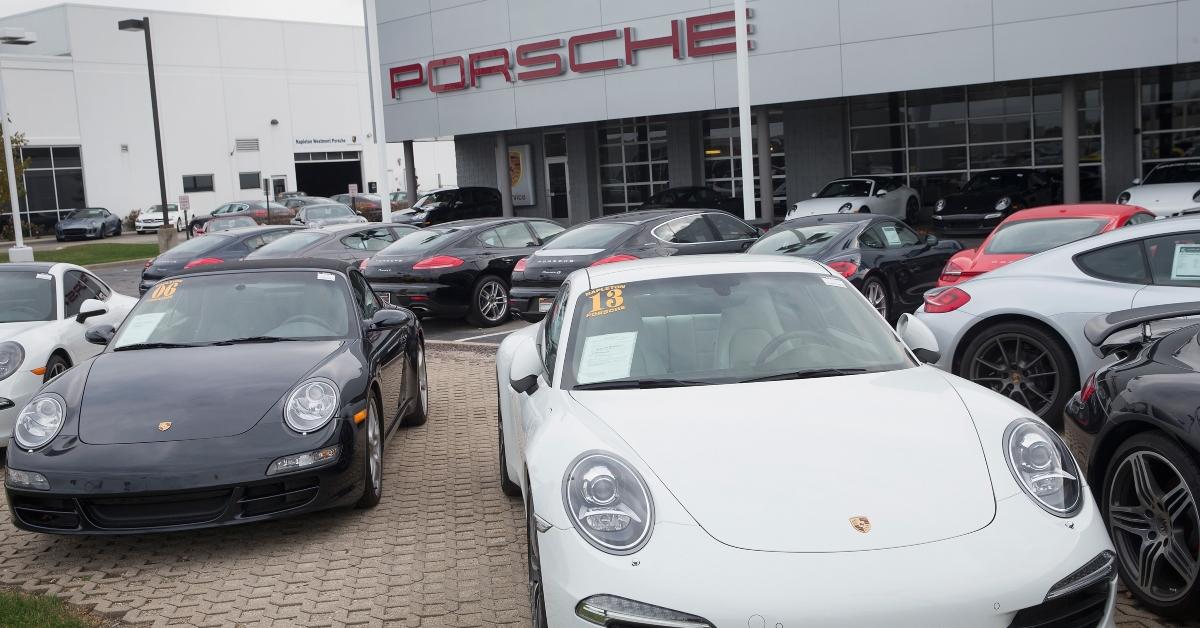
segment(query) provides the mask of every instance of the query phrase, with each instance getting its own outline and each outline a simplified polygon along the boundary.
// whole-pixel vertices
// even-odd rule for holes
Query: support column
[[[403,144],[404,165],[405,169],[406,197],[409,207],[414,206],[418,199],[417,178],[415,166],[414,145],[412,140],[405,140]]]
[[[495,152],[497,181],[502,201],[502,216],[511,217],[515,215],[512,198],[511,179],[509,161],[507,136],[501,132],[496,134],[496,147]]]
[[[774,222],[774,209],[773,202],[774,192],[770,145],[770,132],[769,111],[764,108],[756,111],[756,139],[757,143],[760,209],[759,216],[770,224]]]
[[[1079,152],[1078,109],[1075,77],[1067,76],[1062,80],[1062,163],[1063,167],[1062,188],[1063,204],[1069,204],[1078,203],[1080,199],[1079,172]]]
[[[1137,83],[1133,71],[1105,72],[1103,79],[1103,149],[1104,199],[1110,202],[1115,200],[1122,191],[1129,186],[1132,179],[1140,176],[1139,168],[1140,142],[1136,132],[1140,125],[1140,115],[1137,105]]]

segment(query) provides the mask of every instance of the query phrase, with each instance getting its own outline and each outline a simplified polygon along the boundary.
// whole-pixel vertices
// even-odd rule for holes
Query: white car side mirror
[[[538,388],[538,377],[545,371],[540,355],[534,343],[526,343],[517,349],[511,362],[509,375],[510,385],[516,392],[521,393],[533,394]]]
[[[937,339],[927,325],[912,314],[904,313],[897,321],[896,330],[901,339],[910,349],[916,357],[925,363],[936,363],[940,358]]]
[[[881,197],[887,194],[889,192],[888,191],[884,189],[879,189],[881,190],[876,191],[875,195]]]
[[[812,198],[816,198],[818,193],[817,192],[813,192],[810,196]]]
[[[1132,185],[1136,186],[1141,184],[1141,178],[1134,178],[1132,181]]]
[[[87,299],[81,304],[79,312],[75,318],[76,322],[81,323],[92,317],[102,315],[108,312],[108,305],[102,301],[95,299]]]

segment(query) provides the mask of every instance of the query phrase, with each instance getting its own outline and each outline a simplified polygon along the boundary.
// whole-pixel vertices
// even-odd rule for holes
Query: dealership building
[[[1064,194],[1087,200],[1110,200],[1155,164],[1200,153],[1200,0],[749,0],[749,69],[757,193],[766,186],[781,208],[806,197],[832,178],[864,174],[895,176],[919,191],[926,208],[982,170],[1034,167],[1063,182]],[[653,193],[674,186],[706,186],[740,196],[741,177],[733,6],[714,0],[375,0],[387,141],[454,136],[459,185],[512,186],[515,215],[552,217],[570,223],[635,208]]]
[[[315,195],[345,192],[352,183],[367,191],[379,172],[375,156],[364,30],[360,27],[111,8],[68,4],[1,18],[0,25],[35,33],[37,42],[27,46],[0,45],[0,78],[5,90],[14,130],[25,135],[24,208],[46,219],[60,209],[100,205],[119,215],[160,202],[144,34],[118,30],[118,20],[150,16],[168,200],[187,194],[192,211],[207,212],[226,201],[264,198],[263,179],[272,193],[300,189]]]

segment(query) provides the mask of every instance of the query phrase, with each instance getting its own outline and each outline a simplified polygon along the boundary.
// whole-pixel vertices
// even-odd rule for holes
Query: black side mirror
[[[86,299],[81,305],[80,310],[75,318],[76,322],[81,323],[85,322],[89,318],[105,314],[109,311],[106,303],[97,299]]]
[[[107,345],[115,335],[116,329],[111,325],[100,325],[88,328],[85,332],[85,339],[90,343],[98,345]]]
[[[939,241],[936,235],[932,233],[926,234],[926,236],[924,241],[926,245],[931,247],[937,245]]]
[[[938,352],[923,348],[913,349],[913,353],[922,363],[931,364],[936,364],[940,359],[940,353]]]
[[[518,393],[522,393],[533,394],[539,388],[537,383],[538,377],[536,374],[532,374],[510,382],[511,387]]]
[[[409,323],[410,315],[403,310],[395,309],[379,309],[372,317],[370,321],[370,329],[375,330],[393,329],[401,327]]]

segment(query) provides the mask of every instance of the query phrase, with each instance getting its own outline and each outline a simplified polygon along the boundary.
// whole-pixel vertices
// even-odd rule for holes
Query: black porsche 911
[[[1086,462],[1087,480],[1098,503],[1116,551],[1121,578],[1130,591],[1152,611],[1166,616],[1195,618],[1200,603],[1200,436],[1195,429],[1200,401],[1200,320],[1177,318],[1200,316],[1200,301],[1138,308],[1095,317],[1085,325],[1085,338],[1103,354],[1117,358],[1094,373],[1067,405],[1066,437],[1077,459]]]
[[[18,416],[8,453],[5,486],[13,520],[20,529],[57,534],[120,534],[223,526],[293,515],[338,506],[373,507],[382,496],[384,440],[399,426],[424,424],[429,406],[422,329],[412,312],[380,304],[357,269],[338,262],[311,260],[266,260],[199,267],[157,284],[134,308],[119,329],[102,325],[87,330],[87,340],[108,348],[47,383]],[[129,387],[150,372],[161,385]]]
[[[1060,196],[1060,187],[1057,182],[1042,172],[1030,169],[1006,169],[980,172],[972,176],[960,191],[938,200],[935,205],[933,217],[934,226],[947,233],[987,233],[1010,215],[1018,210],[1057,203]]]
[[[513,268],[518,261],[563,231],[563,227],[550,220],[525,218],[480,218],[443,223],[405,235],[364,262],[361,268],[372,287],[387,302],[405,306],[422,315],[461,318],[481,327],[491,327],[509,320],[509,289]]]
[[[903,312],[910,312],[923,303],[924,292],[935,287],[939,276],[947,260],[963,247],[955,240],[940,240],[932,234],[922,237],[906,224],[896,218],[873,214],[852,213],[809,216],[787,221],[773,228],[746,252],[752,254],[787,255],[810,258],[824,263],[851,281],[886,320],[893,321]]]

